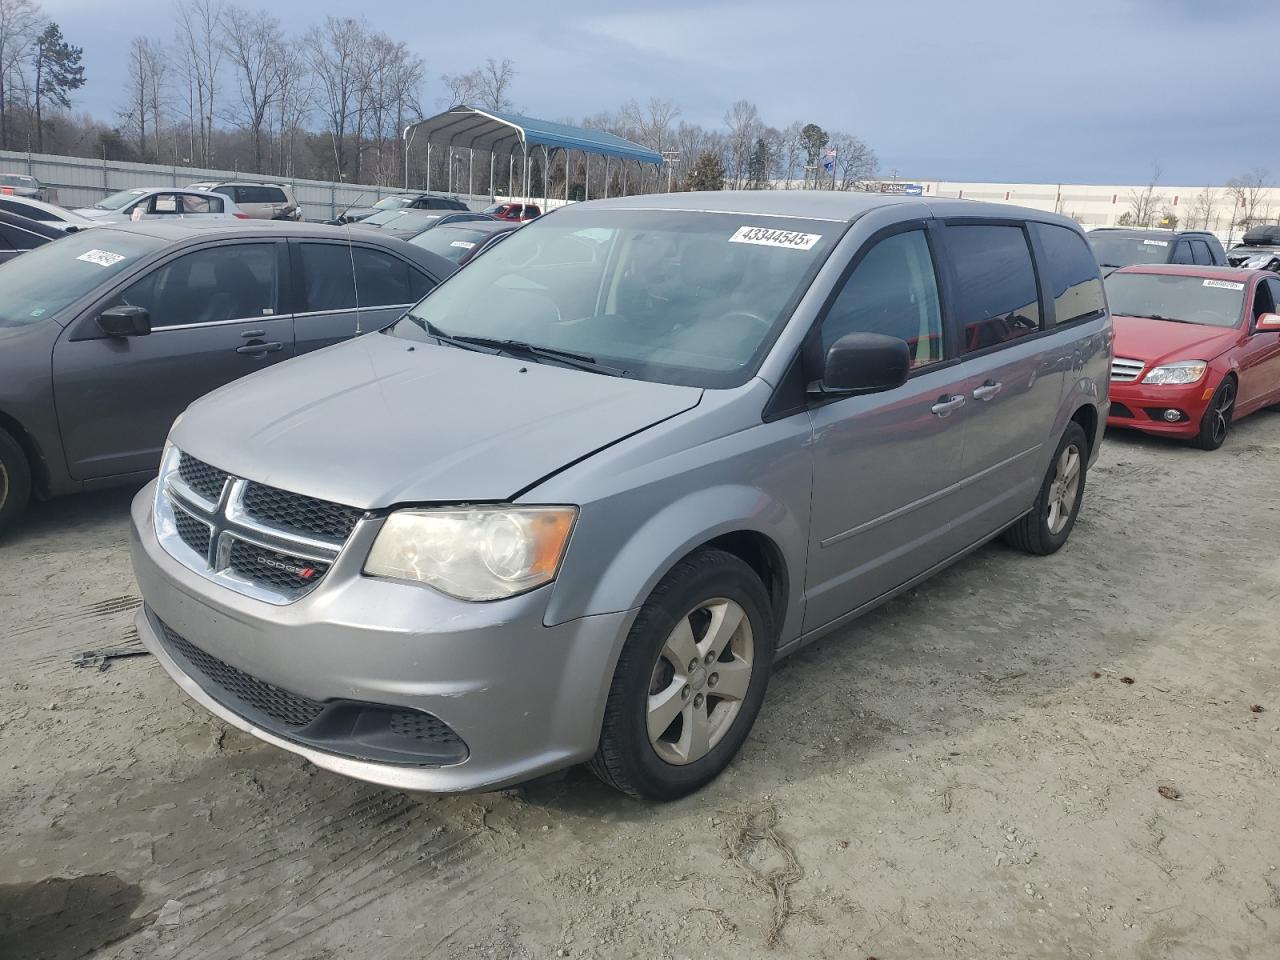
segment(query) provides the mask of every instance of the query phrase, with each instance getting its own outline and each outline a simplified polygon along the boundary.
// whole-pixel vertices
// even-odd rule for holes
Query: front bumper
[[[1199,383],[1183,386],[1150,386],[1139,383],[1110,383],[1111,406],[1107,420],[1108,427],[1140,430],[1151,434],[1185,438],[1193,437],[1199,432],[1201,420],[1215,389],[1205,377]],[[1162,411],[1175,408],[1184,414],[1184,418],[1176,423],[1163,420]]]
[[[229,724],[331,771],[395,789],[436,792],[484,791],[510,785],[583,761],[595,751],[612,671],[634,611],[587,617],[550,627],[542,623],[551,588],[496,603],[467,603],[447,598],[425,587],[365,577],[359,572],[375,528],[352,540],[318,587],[296,602],[281,607],[235,593],[180,564],[161,548],[152,523],[153,481],[133,501],[131,546],[135,573],[144,604],[136,619],[141,640],[188,695]],[[427,746],[419,757],[367,750],[370,740],[329,734],[294,733],[266,721],[234,679],[239,675],[290,696],[332,707],[354,704],[377,710],[419,711],[439,719],[465,746],[451,753]],[[392,747],[402,752],[412,744],[397,740]],[[175,635],[196,651],[175,645]]]

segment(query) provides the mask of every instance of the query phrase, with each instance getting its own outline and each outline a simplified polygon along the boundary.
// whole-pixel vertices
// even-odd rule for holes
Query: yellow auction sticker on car
[[[822,239],[822,235],[750,226],[742,226],[729,238],[729,242],[754,244],[802,250],[809,250]]]
[[[1204,287],[1218,288],[1239,291],[1243,290],[1246,285],[1242,282],[1238,282],[1219,280],[1207,279],[1202,282]]]

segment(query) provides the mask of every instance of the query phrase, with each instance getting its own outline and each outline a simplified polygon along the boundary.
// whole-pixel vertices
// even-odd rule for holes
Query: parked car
[[[69,235],[0,267],[0,482],[0,531],[18,519],[32,491],[40,499],[120,483],[141,482],[154,474],[167,430],[185,406],[200,395],[245,374],[390,323],[456,268],[449,261],[400,241],[371,234],[347,239],[347,230],[260,222],[175,220],[101,227]],[[268,407],[250,419],[259,425],[275,419]]]
[[[376,224],[372,222],[388,214],[381,214],[356,224],[360,228],[375,228],[387,234],[408,240],[438,226],[449,224],[479,222],[495,222],[492,218],[480,213],[415,210],[409,210],[392,215],[384,222]]]
[[[998,535],[1038,555],[1057,551],[1071,533],[1105,420],[1111,326],[1097,266],[1080,229],[1067,218],[1017,207],[850,192],[762,191],[628,197],[571,206],[516,231],[383,331],[250,377],[192,404],[174,427],[159,478],[134,499],[132,540],[143,641],[189,696],[234,726],[331,770],[403,790],[490,790],[587,760],[608,783],[637,796],[668,799],[689,793],[716,777],[743,744],[763,699],[772,664]]]
[[[450,223],[436,226],[411,238],[410,243],[450,260],[461,267],[472,259],[519,228],[519,224],[505,221],[483,220],[472,222]]]
[[[1223,266],[1227,263],[1224,248],[1216,236],[1206,231],[1115,228],[1104,227],[1090,230],[1087,235],[1105,277],[1118,268],[1134,264],[1148,264],[1167,263]]]
[[[228,197],[246,214],[254,219],[302,221],[303,214],[300,206],[295,199],[292,186],[284,183],[226,182],[209,181],[190,185],[190,189],[205,192],[215,192]]]
[[[29,250],[65,236],[64,231],[45,223],[9,213],[0,208],[0,263],[4,263]]]
[[[493,205],[482,211],[496,219],[519,222],[526,222],[541,216],[541,210],[539,206],[534,204],[504,203]]]
[[[1267,226],[1253,229],[1245,233],[1241,243],[1228,250],[1226,256],[1230,266],[1252,269],[1259,269],[1280,272],[1280,226]]]
[[[223,194],[186,189],[160,188],[141,188],[121,191],[108,196],[91,207],[77,209],[75,213],[100,223],[117,223],[142,220],[183,219],[251,219],[231,199]]]
[[[1268,271],[1210,267],[1164,266],[1133,266],[1116,272],[1107,281],[1108,295],[1115,318],[1115,342],[1111,373],[1112,404],[1107,425],[1184,439],[1207,451],[1221,447],[1233,422],[1280,400],[1280,279]]]
[[[64,232],[71,232],[97,225],[97,221],[82,216],[72,211],[42,201],[14,196],[0,196],[0,211],[34,220],[56,228]]]
[[[453,210],[466,211],[470,208],[460,199],[425,193],[407,193],[392,195],[381,199],[371,206],[351,206],[342,211],[334,221],[340,223],[351,223],[361,221],[379,212],[410,209],[429,210]]]
[[[0,195],[21,197],[49,203],[57,204],[57,193],[56,188],[42,184],[35,176],[14,174],[0,174]]]

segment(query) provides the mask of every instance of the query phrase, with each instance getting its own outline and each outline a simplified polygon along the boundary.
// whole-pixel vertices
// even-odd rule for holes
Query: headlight
[[[1151,370],[1144,378],[1142,382],[1146,384],[1161,385],[1178,385],[1195,383],[1203,377],[1207,368],[1207,362],[1196,360],[1194,361],[1185,361],[1159,366]]]
[[[450,596],[469,601],[493,600],[513,596],[554,580],[578,512],[576,507],[527,507],[504,505],[399,510],[391,514],[383,525],[365,563],[364,572],[369,575],[421,581]]]

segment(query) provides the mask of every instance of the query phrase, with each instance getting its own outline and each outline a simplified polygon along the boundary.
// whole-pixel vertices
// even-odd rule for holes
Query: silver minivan
[[[133,503],[133,559],[143,601],[139,634],[186,693],[230,724],[327,769],[402,790],[465,791],[496,789],[586,761],[606,782],[634,796],[670,800],[702,787],[731,762],[753,725],[774,663],[998,536],[1033,555],[1056,552],[1071,533],[1106,419],[1112,328],[1097,265],[1078,226],[1061,216],[998,205],[868,194],[795,191],[642,196],[571,205],[528,225],[453,276],[388,328],[243,379],[192,404],[173,427],[159,477]]]

